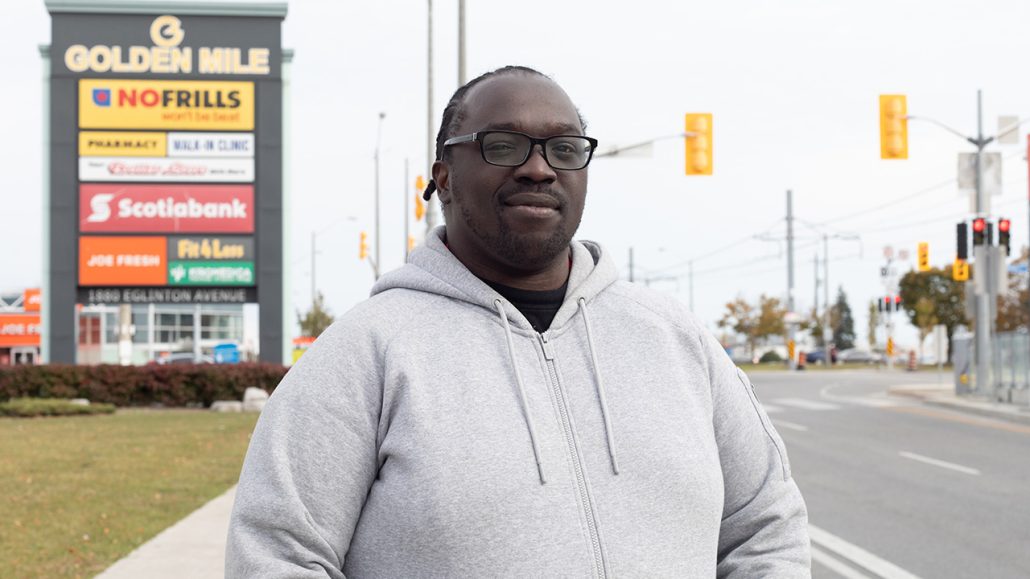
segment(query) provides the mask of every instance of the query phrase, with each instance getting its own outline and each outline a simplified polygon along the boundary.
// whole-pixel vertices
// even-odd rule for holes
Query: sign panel
[[[103,131],[80,131],[79,136],[79,156],[139,157],[166,157],[166,134],[161,132],[125,132]]]
[[[177,157],[230,157],[249,158],[254,156],[255,148],[254,133],[194,133],[170,132],[167,138],[167,144],[168,156]]]
[[[241,183],[254,181],[254,159],[145,158],[139,157],[79,157],[79,180],[86,182],[108,181],[157,182],[237,182]]]
[[[234,261],[230,262],[207,262],[177,261],[169,263],[168,276],[169,285],[175,286],[180,285],[195,286],[199,285],[218,286],[247,286],[255,284],[254,266],[253,262]]]
[[[27,312],[37,312],[41,310],[41,291],[38,287],[33,289],[25,289],[23,295],[23,309]]]
[[[252,233],[254,229],[254,188],[248,185],[153,185],[81,184],[79,188],[79,231],[94,233]]]
[[[79,286],[129,285],[164,285],[167,281],[166,250],[166,237],[79,237]]]
[[[184,304],[206,303],[217,304],[239,304],[257,302],[257,287],[237,288],[192,288],[188,287],[166,288],[122,287],[107,287],[105,288],[79,288],[77,295],[78,302],[91,305],[102,304],[138,304],[161,303]]]
[[[0,347],[40,346],[40,314],[12,314],[0,313]]]
[[[250,131],[254,129],[254,84],[249,82],[79,79],[79,127],[85,129],[169,129],[192,130],[233,130]]]
[[[229,261],[254,261],[254,240],[250,237],[180,237],[169,237],[168,244],[168,261],[196,261],[200,260]]]

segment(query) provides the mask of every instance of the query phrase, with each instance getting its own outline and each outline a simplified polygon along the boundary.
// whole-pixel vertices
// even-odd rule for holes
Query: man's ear
[[[442,205],[448,205],[451,201],[451,194],[449,184],[449,168],[445,162],[437,160],[433,163],[432,170],[433,179],[436,185],[438,197]]]

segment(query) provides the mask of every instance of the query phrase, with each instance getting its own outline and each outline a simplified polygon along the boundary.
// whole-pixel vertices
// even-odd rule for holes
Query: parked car
[[[853,348],[841,351],[838,355],[838,360],[843,363],[848,364],[875,364],[883,361],[882,355],[872,352]]]

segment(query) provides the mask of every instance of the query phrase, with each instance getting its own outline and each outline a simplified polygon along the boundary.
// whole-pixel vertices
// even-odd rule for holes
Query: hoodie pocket
[[[762,408],[760,403],[754,390],[754,386],[743,371],[737,368],[737,374],[739,379],[751,401],[754,409],[759,418],[764,429],[767,435],[775,447],[778,453],[781,462],[784,482],[788,480],[792,477],[791,469],[784,443],[773,426],[767,414]]]

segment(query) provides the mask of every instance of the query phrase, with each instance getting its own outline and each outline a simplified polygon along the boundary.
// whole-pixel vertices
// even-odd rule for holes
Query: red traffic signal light
[[[894,310],[896,311],[900,311],[900,305],[902,300],[900,296],[901,295],[895,295],[894,298]]]
[[[1010,255],[1010,237],[1011,221],[1008,219],[999,219],[998,223],[999,237],[999,246],[1003,247],[1006,255]]]
[[[973,242],[974,246],[984,245],[985,243],[986,220],[983,218],[975,218],[972,223],[973,237]]]

